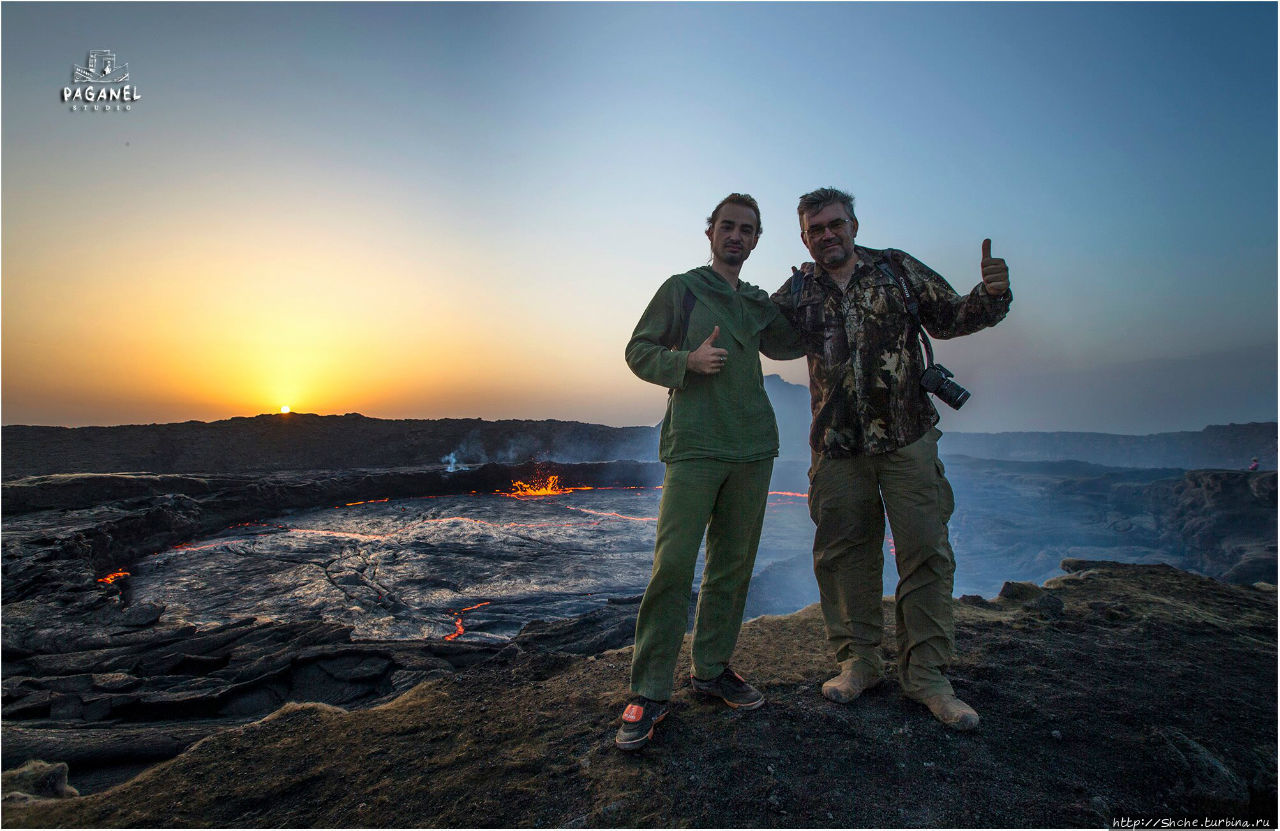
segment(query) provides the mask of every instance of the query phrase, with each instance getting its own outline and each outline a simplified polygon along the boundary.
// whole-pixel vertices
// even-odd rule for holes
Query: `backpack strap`
[[[909,289],[897,266],[892,257],[893,249],[883,249],[884,258],[876,263],[879,270],[893,280],[903,293],[908,311],[919,326],[920,322],[918,302]]]
[[[683,345],[687,337],[692,311],[696,303],[696,299],[691,289],[687,287],[682,302],[682,322],[679,334],[674,343],[668,346],[673,350],[679,350]]]
[[[897,264],[893,259],[894,249],[883,249],[884,258],[876,263],[880,271],[891,278],[903,293],[906,306],[916,325],[918,334],[925,350],[927,361],[926,365],[930,367],[934,365],[933,353],[930,340],[920,319],[918,301],[909,289],[905,279],[900,272]]]
[[[696,302],[696,299],[691,289],[687,287],[682,300],[682,305],[683,319],[677,340],[668,347],[672,350],[678,350],[684,345],[689,329],[691,314]],[[669,397],[674,394],[676,388],[668,388],[668,393]]]
[[[798,307],[803,287],[804,272],[796,267],[792,267],[791,283],[790,285],[793,308]]]

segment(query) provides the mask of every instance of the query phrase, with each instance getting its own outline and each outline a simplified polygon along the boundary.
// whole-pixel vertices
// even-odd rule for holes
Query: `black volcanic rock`
[[[1147,496],[1163,538],[1170,546],[1185,552],[1186,558],[1178,565],[1232,582],[1250,584],[1258,581],[1277,582],[1277,474],[1273,472],[1189,471],[1181,481],[1169,485],[1161,483],[1149,486]]]
[[[3,625],[5,752],[26,748],[37,756],[66,746],[67,742],[40,743],[42,729],[56,736],[102,724],[154,725],[161,747],[175,748],[167,733],[173,725],[191,722],[231,724],[266,714],[288,700],[319,701],[351,707],[371,706],[430,678],[449,675],[492,658],[504,646],[502,641],[363,641],[351,638],[351,627],[325,621],[246,618],[225,625],[197,626],[167,616],[162,604],[132,601],[129,575],[104,584],[98,577],[114,570],[128,571],[138,559],[183,541],[293,507],[335,504],[375,495],[380,498],[510,490],[513,477],[531,481],[542,475],[556,475],[567,486],[609,487],[659,481],[661,466],[625,461],[611,464],[498,466],[493,464],[449,473],[443,467],[218,477],[97,475],[37,477],[5,483]],[[549,624],[547,632],[525,637],[532,649],[593,650],[623,645],[634,626],[634,607],[609,606],[610,623]],[[141,748],[133,756],[119,749],[85,757],[125,770],[154,757],[156,742],[140,738]],[[6,767],[24,761],[5,756]]]
[[[384,420],[353,414],[333,416],[293,413],[203,422],[75,428],[11,425],[3,427],[3,475],[5,479],[60,473],[106,473],[136,471],[155,473],[238,473],[254,471],[408,467],[440,464],[451,456],[457,464],[474,466],[490,462],[513,464],[529,461],[589,462],[622,459],[655,459],[658,433],[651,427],[619,428],[565,421],[486,421],[478,419]]]
[[[629,598],[632,602],[610,602],[606,606],[575,618],[548,622],[539,620],[528,623],[512,641],[521,648],[528,651],[559,652],[582,655],[590,655],[607,650],[625,647],[634,639],[636,620],[640,598]]]
[[[541,654],[588,654],[625,646],[633,635],[636,598],[615,598],[598,612],[573,619],[531,623],[508,645],[506,641],[362,640],[348,626],[326,620],[249,617],[224,625],[188,624],[170,611],[132,598],[130,577],[105,585],[98,578],[176,543],[292,509],[367,499],[506,489],[514,479],[553,472],[567,485],[611,486],[658,482],[661,465],[628,462],[611,464],[486,466],[450,474],[441,467],[212,476],[104,475],[42,477],[5,482],[3,658],[6,767],[25,761],[10,756],[11,746],[57,761],[47,750],[67,747],[69,730],[99,731],[108,724],[137,728],[142,749],[136,756],[113,749],[116,774],[94,767],[100,783],[156,757],[156,746],[174,747],[162,731],[187,723],[232,725],[266,714],[288,700],[310,700],[357,709],[383,703],[424,681],[450,679],[492,662],[514,673]],[[1077,462],[1033,463],[962,461],[950,467],[957,482],[970,480],[981,485],[952,526],[993,570],[1013,569],[1031,521],[1037,541],[1029,568],[1062,549],[1087,555],[1062,562],[1074,579],[1086,584],[1116,571],[1102,556],[1126,541],[1144,556],[1155,554],[1217,574],[1269,561],[1274,583],[1275,472],[1120,470]],[[960,604],[976,613],[1006,616],[1011,627],[1074,626],[1078,615],[1099,626],[1130,626],[1135,637],[1151,634],[1139,627],[1152,615],[1123,594],[1074,598],[1062,588],[1028,585],[1014,598]],[[813,590],[807,539],[794,556],[771,564],[754,579],[747,606],[752,615],[791,611]],[[1041,519],[1027,493],[1041,495],[1056,513]],[[1181,794],[1231,794],[1215,786],[1197,792],[1193,772]],[[1207,581],[1194,583],[1207,597],[1232,589]],[[1155,567],[1139,573],[1157,580],[1171,570]],[[59,741],[41,745],[38,734],[47,728]],[[1187,734],[1216,755],[1221,748]],[[1200,764],[1183,752],[1187,771]],[[10,728],[25,730],[11,745]],[[1231,559],[1245,549],[1259,556]]]
[[[262,720],[227,729],[106,793],[5,807],[6,827],[124,826],[309,827],[677,827],[1099,827],[1123,817],[1274,822],[1276,807],[1276,591],[1226,585],[1165,566],[1094,562],[1041,587],[1063,605],[1054,618],[1007,601],[956,607],[957,653],[950,674],[959,695],[980,710],[983,725],[970,735],[949,732],[903,695],[893,677],[848,707],[826,701],[818,688],[834,671],[818,607],[744,623],[733,666],[766,693],[766,707],[746,715],[691,694],[688,638],[682,648],[670,713],[642,754],[621,754],[611,740],[628,694],[630,648],[583,657],[515,651],[457,674],[433,678],[377,709],[348,713],[331,706],[289,704]],[[109,753],[127,754],[130,738],[148,755],[192,740],[204,726],[182,736],[124,725],[74,741],[13,730],[5,735],[6,767],[11,744],[52,762],[71,761],[71,780]],[[899,656],[888,625],[882,645],[891,668]]]

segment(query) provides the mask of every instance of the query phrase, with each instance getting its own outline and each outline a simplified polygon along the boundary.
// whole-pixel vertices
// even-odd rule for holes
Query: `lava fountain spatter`
[[[512,484],[512,491],[508,495],[515,497],[549,496],[566,494],[576,490],[590,490],[589,486],[572,488],[560,486],[558,474],[544,477],[539,477],[531,484],[516,480]]]

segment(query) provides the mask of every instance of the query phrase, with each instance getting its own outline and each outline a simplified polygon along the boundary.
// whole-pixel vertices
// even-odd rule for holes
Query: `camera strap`
[[[920,319],[918,302],[909,289],[905,280],[900,273],[892,255],[893,249],[883,249],[884,259],[877,262],[877,267],[897,284],[904,296],[907,309],[915,322],[919,337],[923,345],[927,361],[926,367],[932,367],[934,363],[933,353],[931,343]]]

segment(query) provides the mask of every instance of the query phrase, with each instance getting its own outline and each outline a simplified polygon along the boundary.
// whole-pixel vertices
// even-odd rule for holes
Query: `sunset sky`
[[[704,218],[725,193],[745,190],[760,199],[765,234],[741,276],[772,292],[804,257],[794,207],[801,192],[832,184],[856,195],[862,244],[908,250],[966,292],[978,281],[981,239],[1010,264],[1015,303],[1000,327],[935,348],[974,396],[962,412],[944,412],[944,430],[1092,430],[1135,434],[1277,418],[1277,7],[1273,4],[258,4],[3,4],[3,8],[3,423],[77,426],[221,419],[281,410],[394,418],[558,418],[618,425],[657,423],[667,396],[626,369],[622,351],[643,308],[665,277],[707,262]],[[59,95],[93,48],[114,51],[141,96],[129,112],[72,112]],[[804,362],[766,363],[766,370],[805,384]]]

